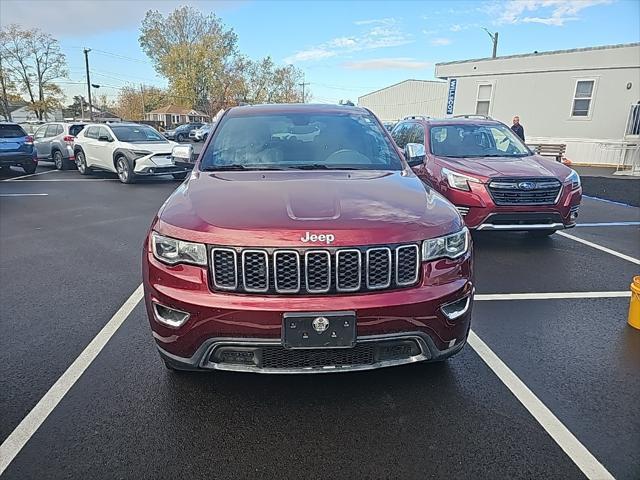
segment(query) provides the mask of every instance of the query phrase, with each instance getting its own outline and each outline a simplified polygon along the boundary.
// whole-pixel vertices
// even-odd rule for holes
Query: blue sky
[[[240,50],[254,59],[269,55],[277,62],[292,63],[304,71],[315,102],[327,103],[349,98],[355,101],[360,95],[409,78],[433,79],[434,63],[490,56],[491,42],[483,27],[500,33],[498,54],[503,55],[640,41],[640,2],[636,0],[552,0],[404,1],[247,1],[101,0],[3,0],[0,4],[0,24],[12,23],[41,28],[59,39],[67,56],[70,74],[63,86],[68,96],[86,92],[82,47],[93,48],[90,55],[92,82],[102,85],[100,92],[115,98],[119,87],[128,83],[166,85],[166,81],[157,76],[138,44],[139,26],[146,10],[157,9],[166,13],[185,2],[205,12],[214,12],[238,34]]]

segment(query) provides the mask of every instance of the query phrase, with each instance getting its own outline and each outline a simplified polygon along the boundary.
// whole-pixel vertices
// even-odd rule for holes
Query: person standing
[[[524,142],[525,142],[525,136],[524,129],[520,122],[519,116],[514,116],[513,120],[513,124],[511,128],[514,133]]]

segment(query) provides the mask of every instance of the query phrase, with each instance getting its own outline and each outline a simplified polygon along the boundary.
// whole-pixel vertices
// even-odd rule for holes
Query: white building
[[[447,83],[442,81],[415,80],[411,79],[373,92],[362,96],[358,98],[358,105],[369,108],[383,121],[396,121],[410,115],[443,116],[445,111]]]
[[[455,115],[466,114],[483,114],[510,124],[513,115],[519,115],[525,130],[527,143],[562,143],[567,145],[566,157],[575,163],[588,164],[630,164],[639,153],[640,128],[640,43],[555,51],[435,64],[435,76],[449,81],[446,113]]]
[[[31,121],[37,121],[38,119],[35,113],[26,106],[17,106],[18,107],[12,110],[10,107],[11,121],[17,123],[23,123]],[[45,115],[44,121],[63,121],[62,109],[57,109],[47,113]]]

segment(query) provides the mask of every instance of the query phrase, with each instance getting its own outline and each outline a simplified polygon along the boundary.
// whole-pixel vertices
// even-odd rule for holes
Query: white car
[[[179,145],[164,138],[158,131],[147,125],[128,123],[119,123],[115,124],[95,124],[87,125],[77,136],[74,142],[74,152],[79,174],[88,175],[94,170],[102,170],[116,173],[122,183],[134,183],[139,176],[171,175],[176,179],[182,180],[186,177],[193,165],[190,161],[176,162],[172,154],[173,147]]]

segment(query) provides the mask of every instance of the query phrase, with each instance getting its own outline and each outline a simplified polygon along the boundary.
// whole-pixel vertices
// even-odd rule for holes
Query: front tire
[[[123,156],[119,156],[116,160],[116,168],[119,180],[125,184],[131,184],[136,182],[136,176],[130,163],[127,158]]]
[[[178,134],[176,138],[176,140],[178,143],[182,143],[184,140],[184,135],[182,134]]]
[[[550,236],[554,234],[556,231],[555,229],[544,229],[542,230],[532,230],[528,231],[529,235],[530,235],[534,238],[545,238]]]
[[[81,175],[90,175],[91,171],[90,167],[87,166],[86,159],[84,152],[80,151],[78,151],[75,156],[76,158],[76,163],[78,171]]]

